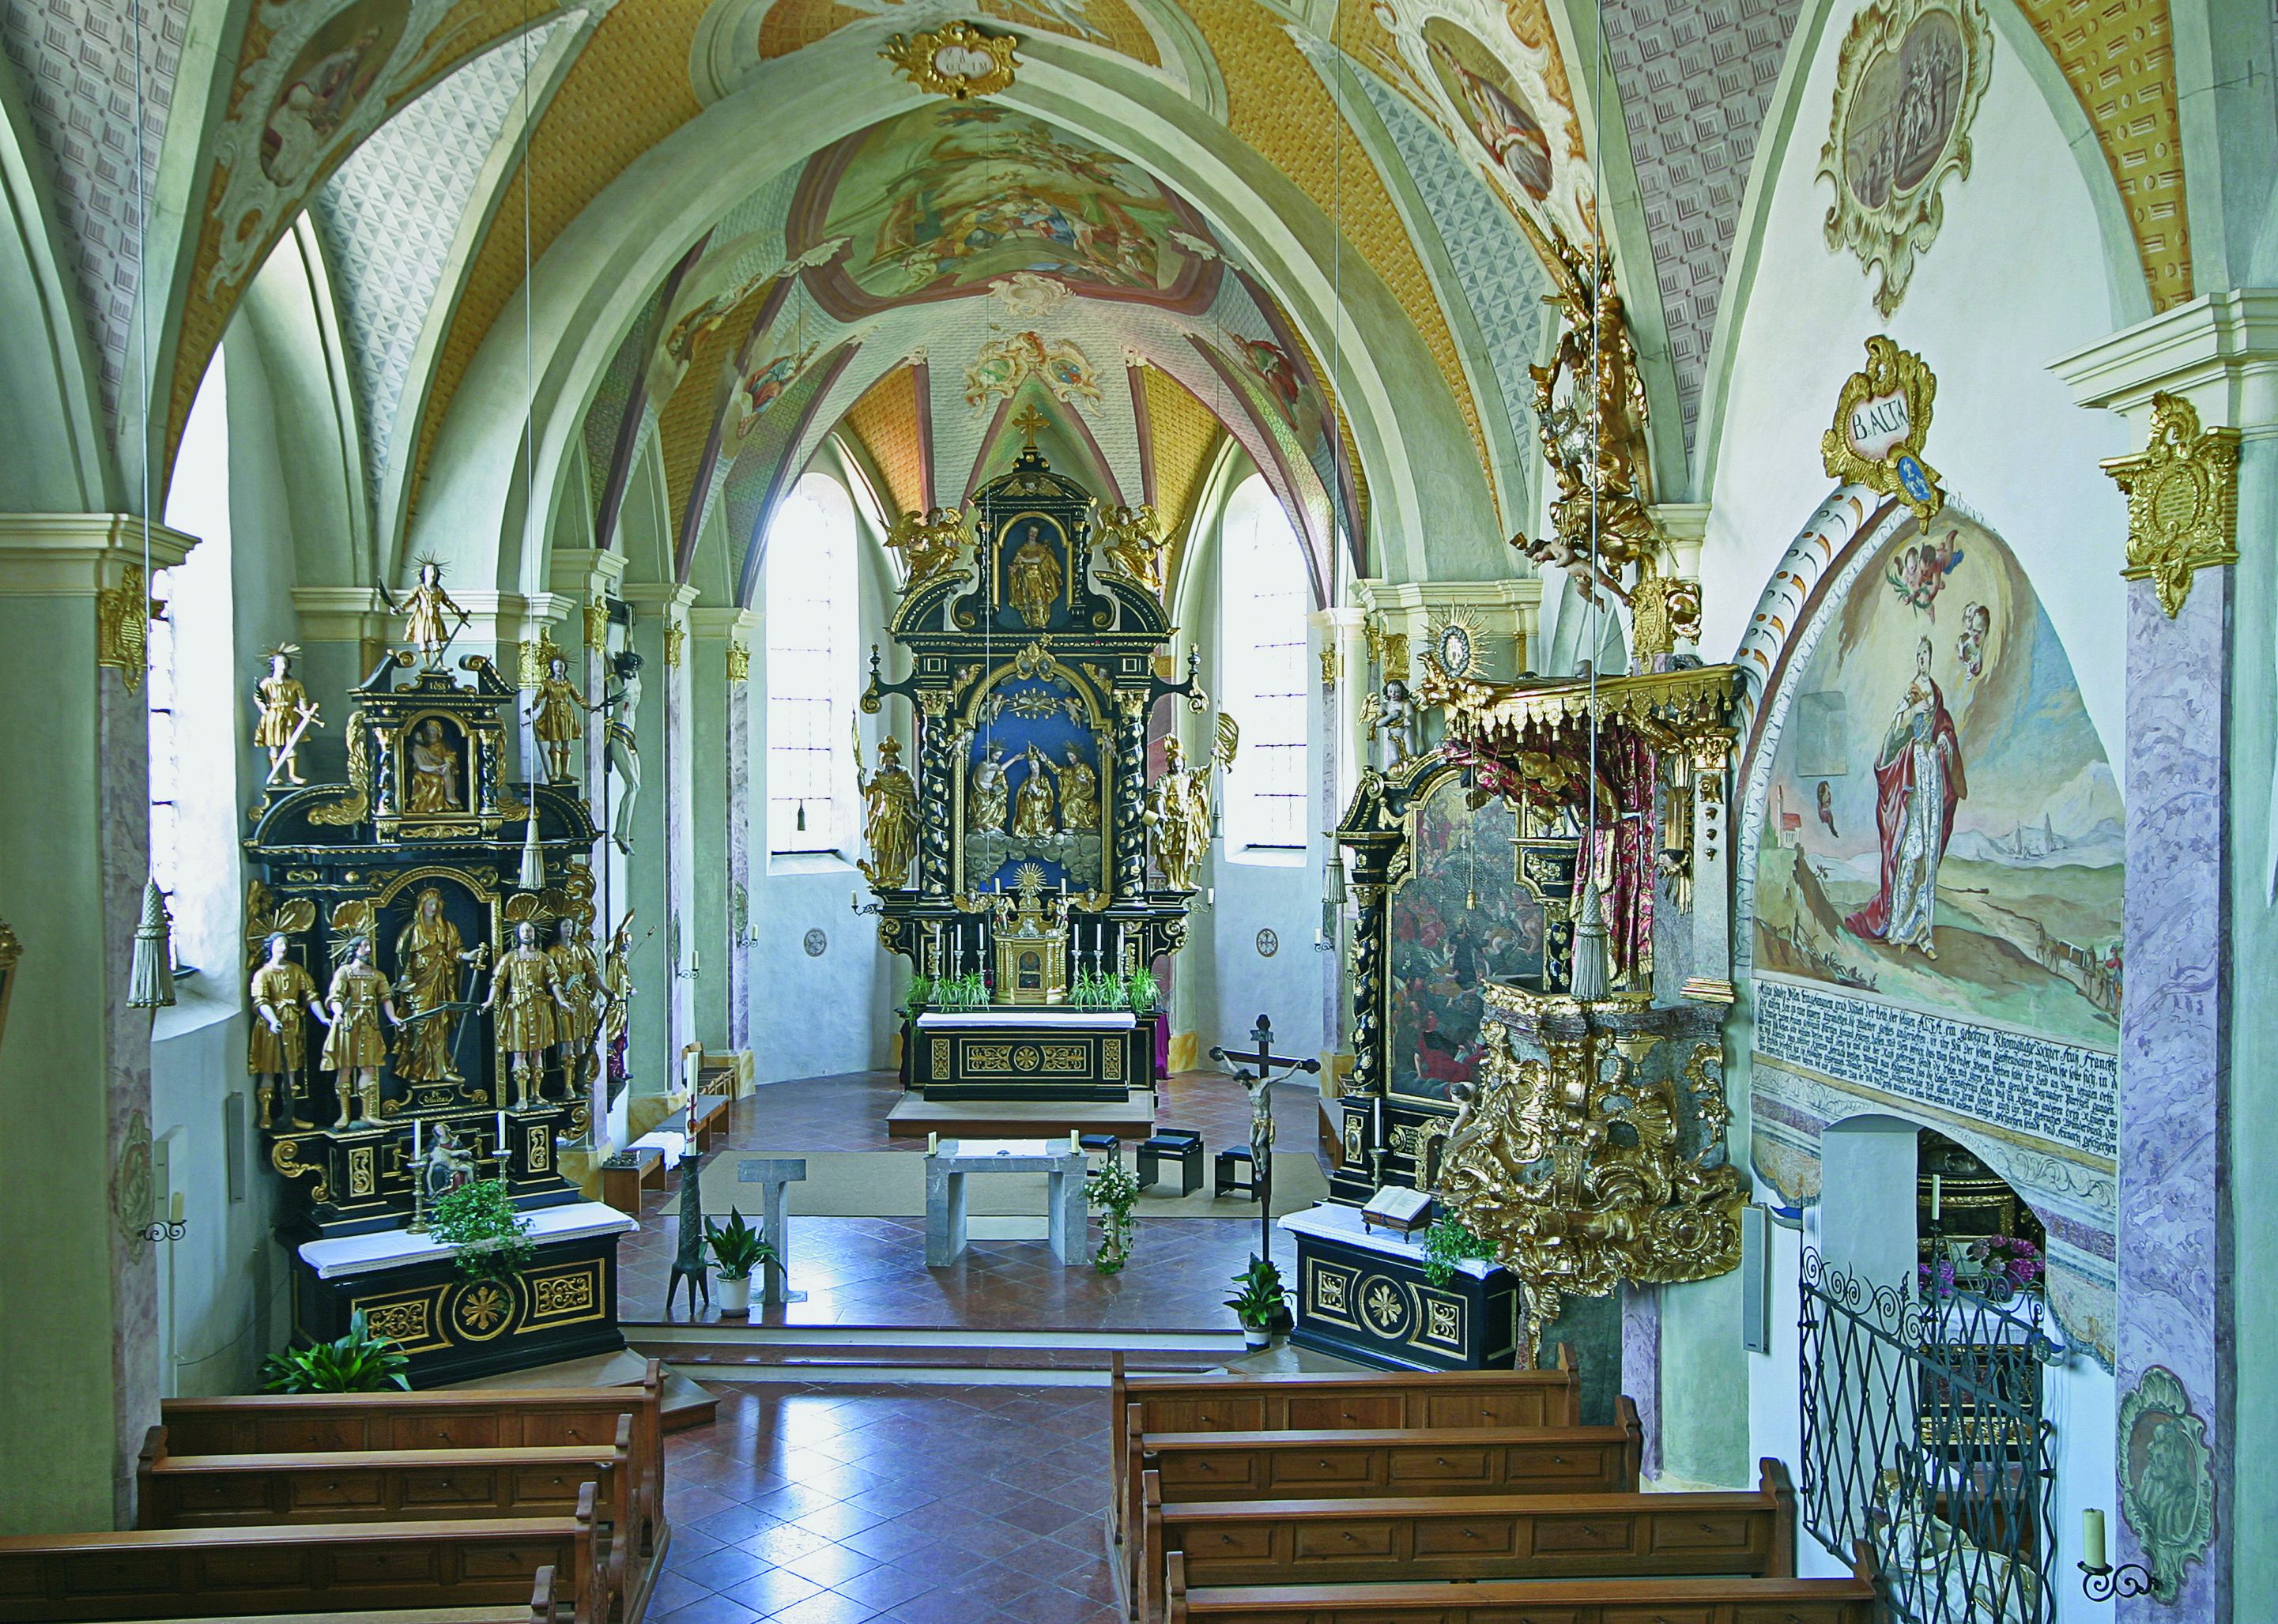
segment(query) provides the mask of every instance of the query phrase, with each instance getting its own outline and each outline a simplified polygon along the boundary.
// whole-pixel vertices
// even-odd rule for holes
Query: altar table
[[[952,1140],[938,1141],[927,1158],[926,1262],[929,1268],[948,1267],[962,1254],[967,1244],[967,1177],[975,1173],[1042,1172],[1048,1174],[1047,1208],[1050,1243],[1056,1260],[1065,1267],[1082,1262],[1087,1237],[1087,1208],[1083,1186],[1088,1160],[1083,1151],[1066,1140]]]
[[[1077,1011],[1057,1007],[1023,1010],[998,1009],[923,1012],[914,1022],[907,1081],[931,1101],[1125,1101],[1132,1091],[1153,1087],[1153,1021],[1140,1022],[1129,1010]]]

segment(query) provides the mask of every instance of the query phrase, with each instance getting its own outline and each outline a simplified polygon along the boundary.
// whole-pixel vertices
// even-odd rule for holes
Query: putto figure
[[[899,764],[899,738],[889,733],[879,743],[879,765],[875,772],[862,777],[858,758],[858,779],[865,804],[865,835],[872,856],[857,865],[874,887],[882,891],[900,888],[917,851],[919,822],[915,786],[909,774]]]
[[[307,782],[297,770],[296,752],[308,728],[319,725],[317,704],[309,699],[303,684],[291,674],[290,659],[300,652],[295,644],[283,644],[271,650],[267,657],[269,674],[256,686],[258,711],[254,743],[268,751],[270,766],[268,782],[275,783],[281,774],[287,782],[298,786]]]
[[[280,931],[267,937],[265,963],[252,975],[249,994],[254,1016],[248,1033],[248,1070],[257,1080],[258,1125],[264,1130],[274,1126],[273,1107],[281,1088],[286,1115],[292,1127],[313,1126],[298,1117],[297,1082],[306,1064],[306,1014],[326,1025],[325,1012],[314,981],[306,970],[288,957],[289,938]]]
[[[570,1012],[550,957],[539,944],[537,926],[527,921],[516,926],[516,944],[499,959],[484,1010],[496,1013],[499,1048],[512,1056],[518,1109],[529,1107],[534,1096],[542,1100],[544,1053],[561,1040],[562,1016]]]

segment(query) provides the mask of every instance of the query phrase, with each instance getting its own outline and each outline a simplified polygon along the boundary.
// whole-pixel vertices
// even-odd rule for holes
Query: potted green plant
[[[1246,1346],[1254,1351],[1266,1347],[1276,1334],[1285,1334],[1290,1322],[1286,1289],[1280,1270],[1270,1260],[1253,1255],[1245,1269],[1231,1279],[1236,1293],[1225,1305],[1233,1309],[1242,1329]]]
[[[433,1199],[427,1214],[428,1232],[434,1240],[454,1248],[455,1266],[464,1277],[509,1280],[535,1256],[535,1247],[528,1239],[531,1223],[517,1211],[503,1179],[472,1179]]]
[[[352,1313],[348,1333],[336,1339],[268,1356],[261,1370],[263,1391],[282,1393],[345,1393],[409,1389],[407,1358],[390,1338],[371,1334],[363,1311]]]
[[[1146,1015],[1154,1013],[1158,1008],[1160,997],[1160,983],[1150,969],[1142,966],[1135,969],[1125,979],[1128,1006],[1136,1014]]]
[[[1461,1262],[1467,1261],[1492,1259],[1494,1250],[1471,1231],[1456,1214],[1443,1210],[1440,1216],[1421,1232],[1419,1239],[1425,1256],[1423,1267],[1428,1283],[1443,1288],[1452,1281]]]
[[[746,1315],[749,1311],[752,1272],[778,1257],[777,1251],[742,1218],[740,1211],[731,1206],[730,1223],[724,1226],[707,1222],[706,1234],[715,1262],[715,1272],[720,1289],[722,1315]]]
[[[1135,1231],[1132,1213],[1141,1193],[1135,1176],[1117,1160],[1104,1162],[1088,1172],[1084,1192],[1089,1204],[1101,1212],[1103,1239],[1093,1258],[1095,1269],[1105,1276],[1120,1272],[1128,1261]]]

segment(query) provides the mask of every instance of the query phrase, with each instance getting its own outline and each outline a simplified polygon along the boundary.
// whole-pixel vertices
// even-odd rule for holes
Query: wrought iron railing
[[[2039,1300],[2019,1293],[1999,1301],[1961,1289],[1878,1284],[1843,1271],[1806,1249],[1801,1284],[1802,1509],[1805,1524],[1831,1552],[1847,1552],[1862,1538],[1874,1549],[1883,1597],[1893,1620],[1911,1624],[2051,1624],[2055,1608],[2047,1574],[2054,1549],[2051,1424],[2042,1416],[2041,1371],[2063,1355],[2044,1326]]]

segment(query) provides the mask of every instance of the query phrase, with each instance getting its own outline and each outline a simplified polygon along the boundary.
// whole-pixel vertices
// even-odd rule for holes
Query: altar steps
[[[1121,1353],[1126,1369],[1168,1375],[1216,1369],[1243,1353],[1242,1338],[1235,1332],[1010,1330],[694,1324],[627,1326],[628,1340],[640,1353],[662,1358],[704,1382],[982,1383],[1013,1380],[1040,1385],[1107,1385],[1115,1355]]]

